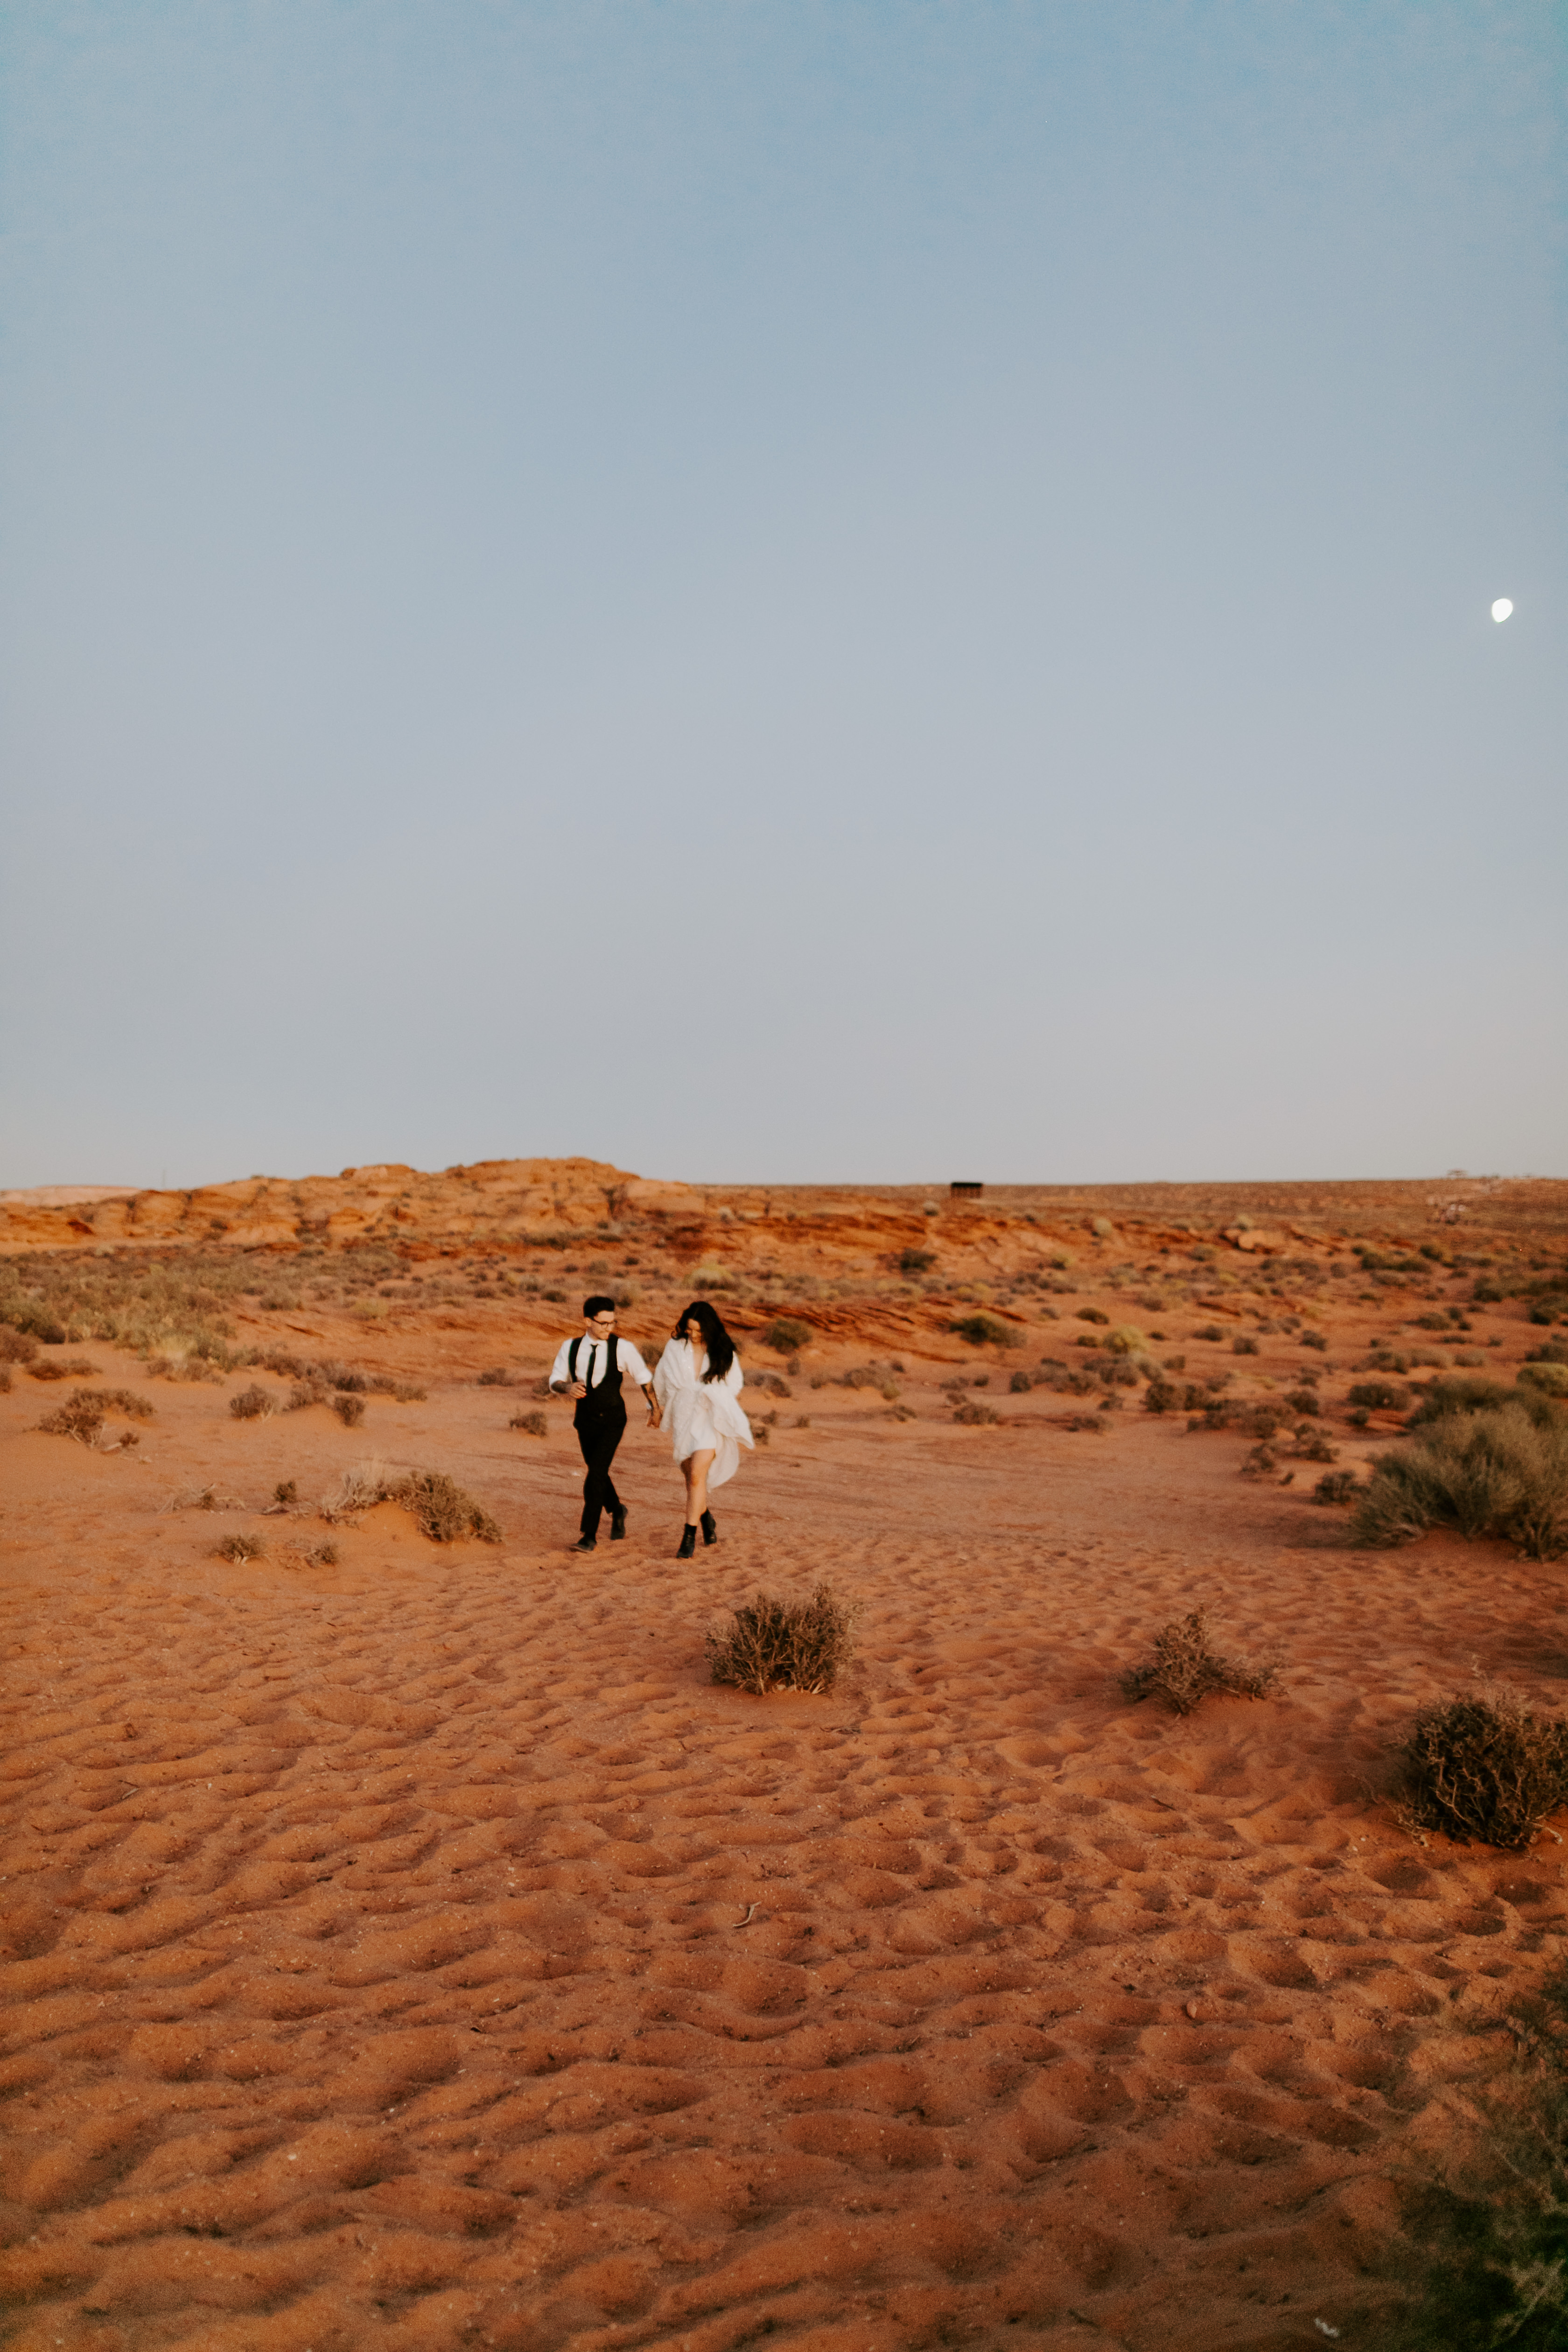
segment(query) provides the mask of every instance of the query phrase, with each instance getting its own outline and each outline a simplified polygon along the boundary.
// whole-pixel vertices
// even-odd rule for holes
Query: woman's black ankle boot
[[[709,1547],[717,1543],[716,1521],[710,1510],[706,1510],[701,1514],[700,1523],[704,1544]]]
[[[685,1559],[693,1557],[696,1546],[697,1527],[689,1523],[684,1528],[680,1544],[676,1558]]]

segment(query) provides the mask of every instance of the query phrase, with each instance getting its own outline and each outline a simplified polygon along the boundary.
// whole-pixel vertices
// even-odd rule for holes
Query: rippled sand
[[[571,1558],[578,1466],[563,1420],[542,1444],[507,1432],[508,1394],[452,1386],[345,1432],[321,1411],[237,1424],[221,1389],[144,1384],[158,1411],[137,1454],[105,1456],[27,1430],[47,1397],[23,1381],[0,1404],[8,1495],[5,2269],[19,2352],[667,2346],[713,2352],[771,2338],[819,2352],[960,2344],[1284,2352],[1336,2327],[1373,2342],[1405,2180],[1454,2138],[1451,2081],[1506,2060],[1506,2038],[1466,2032],[1546,1965],[1566,1907],[1557,1845],[1521,1859],[1411,1841],[1384,1801],[1388,1746],[1419,1702],[1495,1675],[1554,1706],[1565,1673],[1558,1572],[1439,1537],[1392,1557],[1347,1552],[1342,1517],[1236,1476],[1247,1443],[1128,1413],[1106,1438],[1071,1434],[1032,1398],[1002,1402],[1016,1426],[954,1430],[937,1403],[935,1363],[905,1383],[920,1417],[893,1424],[849,1391],[812,1397],[812,1429],[781,1427],[719,1498],[721,1545],[677,1563],[678,1486],[661,1444],[633,1434],[624,1450],[633,1538]],[[700,1637],[717,1605],[823,1577],[863,1609],[858,1663],[832,1696],[755,1700],[707,1681]],[[365,1454],[447,1467],[499,1513],[506,1545],[433,1548],[390,1506],[344,1532],[335,1571],[302,1564],[321,1524],[256,1516],[279,1476],[312,1496]],[[1166,1617],[1205,1601],[1227,1646],[1285,1661],[1277,1699],[1212,1701],[1187,1721],[1123,1702],[1116,1680]],[[266,1529],[269,1557],[237,1570],[212,1559],[216,1532]],[[216,1516],[163,1506],[205,1478],[248,1507]],[[107,1379],[138,1383],[132,1360],[93,1349]]]

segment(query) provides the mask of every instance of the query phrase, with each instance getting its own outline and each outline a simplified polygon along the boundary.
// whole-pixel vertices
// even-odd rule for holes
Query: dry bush
[[[547,1436],[548,1422],[545,1413],[542,1411],[535,1409],[514,1414],[509,1423],[509,1427],[542,1438]]]
[[[1070,1432],[1104,1434],[1109,1424],[1097,1414],[1079,1413],[1069,1417],[1067,1425]]]
[[[1250,1335],[1238,1333],[1232,1338],[1232,1352],[1238,1355],[1256,1355],[1259,1353],[1258,1339]]]
[[[792,1356],[806,1346],[813,1337],[812,1327],[795,1318],[781,1317],[774,1319],[760,1335],[761,1343],[782,1355]]]
[[[935,1253],[917,1247],[909,1247],[900,1251],[897,1263],[900,1271],[908,1274],[924,1273],[937,1262]]]
[[[1338,1459],[1338,1450],[1322,1432],[1309,1423],[1302,1423],[1295,1430],[1292,1452],[1296,1459],[1329,1463]]]
[[[1240,1475],[1250,1477],[1256,1477],[1272,1473],[1277,1466],[1277,1455],[1268,1444],[1261,1442],[1253,1447],[1242,1464]]]
[[[1517,1379],[1522,1388],[1537,1390],[1546,1396],[1558,1400],[1568,1399],[1568,1364],[1552,1360],[1541,1362],[1530,1361],[1521,1366]]]
[[[896,1422],[907,1422],[918,1418],[914,1408],[902,1402],[892,1405],[886,1417]]]
[[[0,1364],[26,1363],[37,1354],[37,1343],[36,1339],[13,1328],[9,1323],[0,1323]]]
[[[332,1408],[345,1427],[353,1428],[363,1422],[365,1408],[363,1398],[357,1394],[339,1392],[332,1398]]]
[[[1515,1852],[1531,1844],[1547,1817],[1568,1801],[1568,1724],[1559,1717],[1532,1716],[1515,1697],[1502,1692],[1493,1701],[1462,1697],[1426,1709],[1416,1717],[1403,1753],[1407,1813],[1417,1828],[1438,1831],[1459,1843],[1479,1842]]]
[[[271,1417],[277,1409],[274,1393],[254,1383],[230,1398],[228,1409],[233,1417],[243,1420]]]
[[[1210,1649],[1207,1613],[1198,1609],[1180,1622],[1168,1623],[1156,1637],[1152,1658],[1121,1676],[1121,1691],[1135,1703],[1152,1696],[1161,1696],[1176,1715],[1191,1714],[1207,1693],[1217,1692],[1261,1697],[1268,1694],[1277,1678],[1279,1667],[1271,1663],[1258,1669],[1224,1657]]]
[[[486,1387],[507,1387],[516,1384],[516,1375],[506,1366],[488,1368],[478,1376],[477,1385]]]
[[[468,1534],[491,1544],[504,1539],[499,1523],[446,1474],[426,1471],[394,1476],[384,1465],[369,1463],[344,1473],[338,1492],[322,1503],[322,1515],[331,1522],[369,1508],[383,1501],[392,1501],[409,1512],[430,1540],[446,1544]]]
[[[992,1407],[977,1399],[970,1398],[959,1405],[952,1416],[954,1423],[966,1426],[994,1425],[999,1423],[999,1416]]]
[[[1029,1392],[1034,1384],[1034,1377],[1026,1370],[1020,1369],[1013,1371],[1009,1381],[1009,1393],[1021,1394]]]
[[[1146,1335],[1135,1327],[1128,1325],[1119,1325],[1111,1328],[1106,1333],[1103,1343],[1105,1348],[1121,1356],[1144,1356],[1147,1352],[1149,1344]]]
[[[1354,1473],[1349,1470],[1327,1473],[1316,1482],[1311,1497],[1314,1503],[1325,1506],[1347,1505],[1353,1501],[1360,1491],[1360,1486]]]
[[[791,1604],[760,1591],[752,1603],[733,1611],[733,1629],[709,1631],[703,1643],[713,1681],[762,1695],[784,1687],[811,1694],[828,1691],[853,1653],[852,1630],[857,1612],[837,1602],[826,1584],[818,1584],[809,1601]]]
[[[794,1394],[785,1379],[770,1370],[750,1372],[746,1377],[746,1385],[763,1393],[788,1399]]]
[[[331,1401],[332,1392],[325,1383],[310,1376],[293,1382],[284,1409],[292,1412]]]
[[[1352,1406],[1370,1411],[1400,1409],[1407,1400],[1407,1391],[1384,1380],[1356,1382],[1349,1390],[1346,1402]]]
[[[80,1379],[96,1377],[100,1369],[89,1360],[80,1356],[68,1358],[41,1357],[27,1362],[26,1369],[30,1377],[41,1381],[55,1381],[73,1378]]]
[[[1542,1423],[1517,1398],[1499,1409],[1446,1415],[1419,1432],[1407,1449],[1376,1457],[1371,1481],[1359,1503],[1352,1535],[1357,1543],[1385,1549],[1412,1540],[1434,1525],[1455,1527],[1468,1540],[1489,1534],[1514,1542],[1527,1557],[1547,1559],[1568,1554],[1568,1421],[1549,1405],[1550,1419]]]
[[[1298,1387],[1287,1392],[1284,1402],[1289,1410],[1299,1414],[1317,1415],[1322,1412],[1321,1402],[1316,1390],[1310,1387]]]
[[[0,1393],[9,1393],[13,1386],[11,1369],[8,1363],[0,1362]]]
[[[259,1536],[236,1532],[226,1537],[215,1549],[215,1556],[235,1563],[244,1563],[265,1556],[267,1549],[265,1540]]]
[[[296,1480],[279,1481],[274,1486],[272,1502],[267,1507],[267,1515],[276,1515],[286,1514],[293,1510],[298,1502],[298,1489]]]
[[[59,1434],[93,1446],[98,1443],[105,1421],[110,1412],[119,1412],[139,1420],[152,1419],[153,1409],[141,1397],[123,1389],[95,1391],[78,1388],[65,1404],[38,1423],[39,1431]],[[132,1444],[137,1441],[129,1433],[121,1443]]]
[[[1300,1334],[1299,1345],[1321,1352],[1326,1352],[1329,1343],[1326,1335],[1313,1331],[1307,1331]]]

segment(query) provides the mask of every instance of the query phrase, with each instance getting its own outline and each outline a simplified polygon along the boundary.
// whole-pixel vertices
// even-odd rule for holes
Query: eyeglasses
[[[593,1324],[607,1326],[613,1324],[616,1318],[614,1314],[600,1314],[589,1319]]]

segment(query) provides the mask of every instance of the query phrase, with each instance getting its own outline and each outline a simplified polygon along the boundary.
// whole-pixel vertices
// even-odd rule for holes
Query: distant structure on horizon
[[[981,1197],[984,1192],[984,1185],[981,1181],[954,1181],[950,1185],[950,1192],[952,1197]]]

